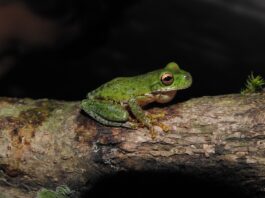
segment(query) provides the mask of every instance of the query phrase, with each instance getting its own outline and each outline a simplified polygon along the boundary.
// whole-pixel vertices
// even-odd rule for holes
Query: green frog
[[[158,123],[155,117],[150,114],[146,114],[142,107],[150,103],[156,102],[159,103],[167,103],[171,101],[179,90],[185,89],[191,86],[192,80],[191,74],[183,70],[174,62],[170,62],[163,68],[140,75],[131,77],[118,77],[104,84],[87,94],[87,99],[82,100],[81,106],[84,111],[97,121],[104,125],[120,127],[124,127],[136,129],[139,125],[139,123],[150,129],[153,138],[155,136],[154,127]],[[162,127],[163,129],[168,127]]]

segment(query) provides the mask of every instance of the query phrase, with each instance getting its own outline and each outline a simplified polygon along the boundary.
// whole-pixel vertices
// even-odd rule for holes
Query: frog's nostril
[[[184,77],[186,80],[190,78],[189,77],[188,75],[184,75]]]
[[[186,80],[191,80],[191,75],[187,74],[185,74],[184,77]]]

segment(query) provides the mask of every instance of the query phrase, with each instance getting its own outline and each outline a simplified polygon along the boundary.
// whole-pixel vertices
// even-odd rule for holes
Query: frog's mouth
[[[167,87],[163,87],[162,89],[158,90],[152,92],[152,94],[156,94],[163,93],[172,92],[180,90],[183,90],[188,88],[191,87],[192,83],[191,81],[190,83],[188,83],[185,85],[181,87],[179,87],[176,89],[177,88]]]

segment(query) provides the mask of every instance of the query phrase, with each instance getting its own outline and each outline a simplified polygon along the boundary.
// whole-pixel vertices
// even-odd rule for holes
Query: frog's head
[[[192,82],[192,79],[191,74],[181,69],[180,68],[175,62],[171,62],[166,65],[166,67],[160,70],[158,70],[158,78],[154,84],[152,84],[151,89],[152,94],[156,96],[157,100],[155,101],[163,103],[167,102],[172,99],[175,95],[177,90],[180,90],[185,89],[191,86]]]
[[[190,74],[187,72],[179,68],[179,66],[174,62],[169,62],[164,69],[158,70],[158,78],[154,84],[152,84],[151,89],[152,93],[159,92],[175,91],[178,90],[185,89],[191,86],[192,82],[192,78]]]

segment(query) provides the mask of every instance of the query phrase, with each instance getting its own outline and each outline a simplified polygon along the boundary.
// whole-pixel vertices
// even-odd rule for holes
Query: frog
[[[168,103],[173,99],[178,91],[189,88],[192,83],[192,77],[190,73],[180,68],[176,62],[170,62],[161,69],[159,69],[140,75],[128,77],[118,77],[100,86],[87,94],[87,98],[81,101],[81,108],[91,117],[103,125],[115,127],[123,127],[132,129],[136,129],[142,126],[147,127],[149,130],[152,138],[156,137],[155,133],[154,126],[159,125],[156,116],[151,114],[147,114],[143,108],[145,106],[151,103]],[[168,127],[161,127],[162,129]]]

